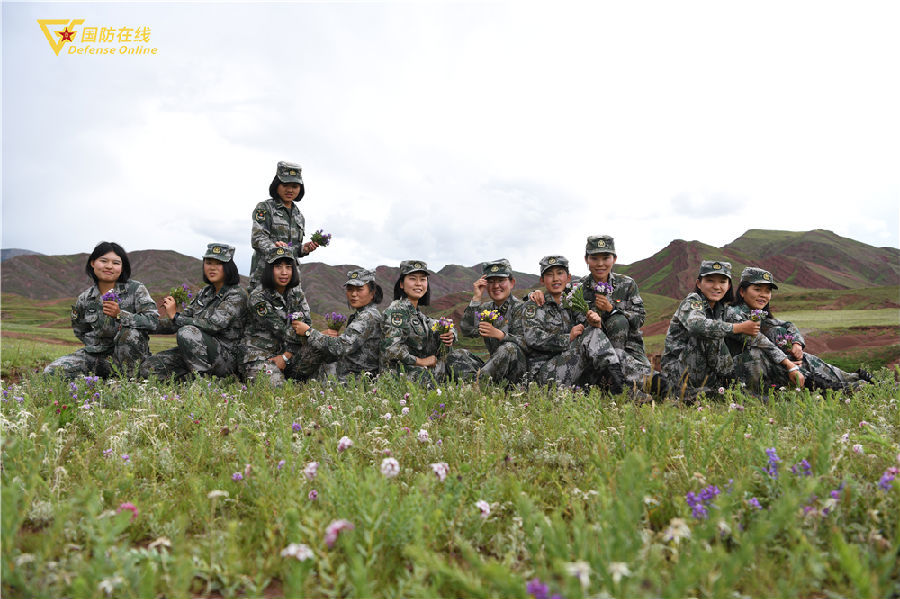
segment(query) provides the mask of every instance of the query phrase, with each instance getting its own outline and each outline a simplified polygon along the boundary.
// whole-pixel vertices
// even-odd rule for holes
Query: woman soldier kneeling
[[[261,375],[266,377],[273,386],[282,386],[286,378],[296,378],[295,370],[299,362],[296,357],[301,341],[291,324],[301,324],[308,325],[311,321],[309,305],[299,284],[299,272],[290,248],[277,247],[267,255],[260,280],[261,286],[255,288],[249,296],[250,314],[244,333],[242,348],[243,353],[240,375],[249,381]]]
[[[239,285],[239,274],[233,259],[234,247],[224,244],[213,243],[208,245],[207,250],[203,257],[203,280],[207,284],[182,312],[176,312],[176,301],[171,295],[163,299],[164,317],[160,319],[157,333],[176,333],[177,347],[157,353],[144,363],[143,373],[146,377],[151,372],[161,379],[170,376],[180,378],[192,372],[200,374],[209,374],[221,377],[236,374],[239,348],[247,306],[247,294]]]
[[[380,349],[382,338],[382,316],[377,307],[382,300],[383,294],[381,287],[375,282],[375,272],[364,269],[348,271],[345,289],[348,305],[356,310],[348,319],[346,331],[338,335],[330,329],[324,333],[311,328],[308,322],[294,321],[293,328],[303,341],[300,352],[298,369],[301,378],[317,377],[321,379],[333,374],[338,380],[345,381],[350,375],[377,374],[379,370]]]
[[[158,316],[155,303],[144,285],[130,278],[130,262],[124,248],[113,242],[101,242],[94,248],[85,265],[85,271],[95,283],[77,297],[71,316],[74,333],[86,346],[73,353],[59,358],[46,367],[45,374],[59,373],[67,379],[91,373],[104,377],[119,369],[124,374],[135,374],[139,369],[142,362],[149,357],[149,332],[157,328]]]
[[[430,384],[434,381],[441,382],[448,378],[473,379],[484,362],[466,350],[460,349],[450,349],[456,338],[456,329],[443,333],[436,333],[437,321],[424,315],[419,308],[428,305],[430,298],[427,265],[424,261],[408,260],[400,263],[400,276],[394,288],[394,300],[384,313],[382,350],[381,355],[382,371],[391,370],[405,372],[407,376],[424,384]]]

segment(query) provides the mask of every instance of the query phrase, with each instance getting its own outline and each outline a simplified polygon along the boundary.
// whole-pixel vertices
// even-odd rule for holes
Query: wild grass
[[[276,389],[202,378],[188,383],[80,380],[70,384],[54,378],[29,377],[2,390],[2,595],[52,597],[256,596],[493,597],[538,597],[545,588],[567,598],[606,596],[636,597],[811,596],[889,596],[900,592],[898,516],[900,512],[900,481],[886,481],[900,454],[900,418],[894,373],[883,370],[877,383],[851,396],[780,390],[758,399],[734,388],[690,406],[671,403],[637,405],[626,398],[562,389],[505,390],[450,384],[428,392],[394,376],[337,385],[313,383]],[[704,515],[689,507],[688,494],[715,487]],[[328,546],[325,528],[341,518],[354,525]],[[281,553],[291,544],[306,544],[312,556],[304,562]],[[398,476],[382,475],[382,461],[390,456],[399,462]],[[431,466],[446,462],[450,473],[441,481]],[[340,452],[337,443],[345,435],[354,445]],[[320,464],[314,477],[303,473],[311,461]],[[770,447],[781,461],[770,465]]]
[[[776,317],[780,319],[792,322],[800,328],[820,329],[837,328],[886,326],[900,327],[900,310],[893,308],[872,310],[809,310],[777,312]]]

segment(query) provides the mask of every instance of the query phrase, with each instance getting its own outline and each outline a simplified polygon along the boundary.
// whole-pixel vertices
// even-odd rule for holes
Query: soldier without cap
[[[563,305],[563,291],[571,279],[568,260],[561,255],[544,256],[540,263],[541,280],[546,289],[543,305],[539,306],[532,298],[525,302],[516,310],[509,332],[510,340],[518,344],[526,354],[529,378],[540,384],[572,385],[599,382],[601,376],[605,376],[611,391],[616,394],[622,392],[624,379],[617,356],[601,328],[601,318],[596,312],[590,311],[587,317],[587,325],[577,324],[571,310]]]
[[[506,339],[513,314],[522,301],[511,294],[516,282],[509,261],[504,259],[483,263],[482,276],[473,285],[474,293],[471,301],[465,309],[460,322],[460,329],[466,337],[482,337],[491,357],[480,370],[479,376],[486,376],[497,382],[518,383],[527,371],[527,362],[522,348]],[[482,311],[495,311],[502,317],[502,321],[492,323],[481,320],[479,316]],[[485,290],[490,297],[490,301],[482,301]]]

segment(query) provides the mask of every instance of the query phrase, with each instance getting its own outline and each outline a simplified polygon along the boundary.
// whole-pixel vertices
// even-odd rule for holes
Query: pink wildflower
[[[125,510],[131,511],[132,515],[130,521],[132,521],[138,516],[139,512],[138,508],[134,504],[130,502],[123,502],[119,507],[115,513],[119,513]]]
[[[337,446],[338,452],[342,452],[349,448],[353,446],[353,442],[348,436],[343,436],[339,441]]]
[[[326,543],[329,548],[333,547],[337,541],[339,533],[345,530],[352,530],[356,527],[352,523],[344,519],[339,519],[331,522],[326,529],[325,540]]]
[[[449,467],[447,463],[432,463],[430,465],[433,471],[440,481],[443,482],[445,479],[449,471]]]
[[[381,466],[381,472],[384,476],[388,478],[392,478],[398,475],[400,470],[400,466],[398,461],[395,458],[389,457],[383,459]]]
[[[304,474],[308,480],[312,480],[316,478],[319,463],[314,461],[307,464],[304,470]]]
[[[490,504],[483,500],[479,500],[476,502],[476,506],[481,512],[481,517],[486,520],[489,516],[491,511]]]

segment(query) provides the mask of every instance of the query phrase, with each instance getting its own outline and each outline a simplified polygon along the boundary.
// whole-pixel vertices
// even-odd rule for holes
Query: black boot
[[[611,394],[618,395],[623,392],[626,381],[620,363],[608,365],[606,375],[608,387]]]
[[[840,391],[844,390],[843,384],[830,382],[814,372],[811,372],[806,379],[806,384],[810,389]]]
[[[872,378],[870,373],[864,369],[860,368],[856,372],[860,380],[868,383],[872,383]]]

